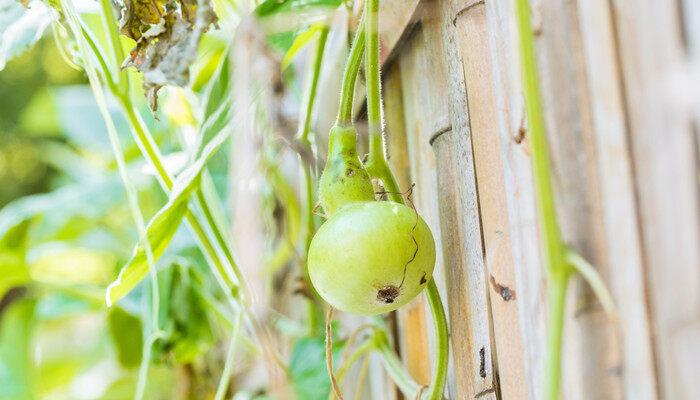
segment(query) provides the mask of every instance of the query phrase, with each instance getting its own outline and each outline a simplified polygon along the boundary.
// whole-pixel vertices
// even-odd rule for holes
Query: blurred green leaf
[[[25,400],[34,398],[32,388],[32,377],[33,371],[31,359],[31,344],[34,321],[34,315],[35,301],[30,299],[21,299],[9,305],[7,309],[3,311],[0,321],[0,400]]]
[[[304,32],[308,26],[315,24],[326,24],[329,19],[338,7],[343,4],[343,0],[266,0],[257,7],[255,12],[264,30],[267,34],[267,40],[269,45],[276,50],[284,54],[292,48],[296,37]]]
[[[0,238],[9,237],[9,233],[22,222],[34,218],[41,217],[42,221],[32,228],[30,240],[56,240],[59,231],[67,226],[74,232],[81,227],[71,225],[78,216],[94,221],[103,217],[117,205],[123,203],[124,195],[123,187],[117,175],[111,174],[107,176],[102,176],[98,179],[66,185],[51,192],[23,197],[12,202],[0,210]]]
[[[204,288],[203,276],[194,269],[183,265],[179,261],[159,273],[159,292],[162,298],[170,299],[166,304],[161,304],[159,315],[159,324],[166,333],[166,337],[154,344],[154,359],[173,360],[177,363],[182,364],[194,362],[197,356],[205,352],[213,342],[213,338],[208,317],[209,311],[201,300]]]
[[[0,299],[2,299],[8,291],[14,287],[23,285],[30,281],[30,277],[24,257],[25,253],[27,232],[30,225],[29,221],[25,221],[6,231],[5,235],[0,235]]]
[[[256,7],[255,14],[260,17],[266,17],[282,13],[307,13],[315,9],[322,8],[329,8],[333,9],[343,4],[343,0],[265,0]]]
[[[60,135],[61,127],[58,118],[58,109],[52,91],[47,88],[43,88],[33,95],[30,101],[23,109],[19,117],[19,123],[21,128],[29,134],[43,137]]]
[[[322,24],[313,24],[306,30],[297,36],[289,49],[286,53],[282,61],[281,65],[281,69],[284,70],[289,66],[301,49],[302,50],[307,44],[311,43],[323,26]]]
[[[143,335],[141,320],[118,307],[114,307],[110,309],[108,316],[108,324],[111,337],[115,347],[120,364],[126,368],[134,368],[139,366],[142,358]]]
[[[144,398],[150,400],[168,400],[180,398],[181,393],[182,387],[178,383],[175,370],[156,366],[150,366],[147,379],[148,383],[145,391]],[[98,400],[117,400],[132,399],[136,390],[137,378],[137,374],[129,374],[113,383],[103,395]]]
[[[198,186],[201,178],[201,174],[207,162],[220,147],[228,136],[229,132],[223,131],[217,134],[205,147],[200,157],[191,165],[183,171],[175,182],[168,202],[151,220],[146,228],[146,237],[153,253],[154,261],[158,260],[165,250],[180,224],[187,210],[189,197]],[[142,239],[137,246],[132,257],[120,272],[118,277],[107,289],[107,304],[111,305],[126,295],[147,275],[149,268],[145,241]]]
[[[62,86],[53,90],[53,96],[57,110],[59,123],[62,131],[71,142],[83,150],[103,154],[111,154],[112,150],[102,117],[89,86],[85,85]],[[122,143],[127,144],[132,143],[129,132],[130,126],[124,117],[115,101],[108,101],[109,110]]]
[[[108,283],[117,260],[114,254],[110,252],[83,248],[73,247],[64,243],[51,243],[33,248],[29,254],[30,264],[30,274],[33,280],[40,282],[69,285],[89,284],[102,286]]]
[[[212,78],[211,84],[207,88],[202,98],[204,112],[198,135],[196,148],[195,157],[200,157],[204,144],[208,142],[228,125],[232,112],[231,96],[230,65],[228,55],[225,53],[217,70]]]
[[[22,253],[5,249],[0,249],[0,299],[2,299],[8,291],[14,287],[23,285],[30,281],[30,277],[24,261]]]
[[[38,0],[34,0],[28,3],[28,8],[23,7],[17,0],[0,0],[0,71],[4,68],[7,62],[27,49],[41,38],[45,29],[56,19],[57,13],[42,2]]]
[[[94,291],[84,286],[47,286],[43,286],[48,289],[38,302],[36,310],[36,314],[37,318],[43,321],[47,321],[56,320],[81,314],[96,309],[94,298]],[[103,300],[100,295],[99,300]],[[104,306],[102,302],[99,303]]]
[[[324,338],[316,337],[307,337],[296,341],[293,348],[289,368],[289,372],[297,398],[308,400],[326,400],[330,391],[330,383],[326,367],[325,350],[325,342]],[[333,341],[333,356],[334,368],[337,368],[344,342]]]

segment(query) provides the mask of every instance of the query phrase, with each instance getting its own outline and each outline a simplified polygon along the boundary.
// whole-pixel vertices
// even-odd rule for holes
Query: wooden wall
[[[617,304],[617,319],[608,318],[585,283],[579,278],[572,280],[566,315],[563,397],[567,399],[700,399],[700,188],[698,184],[700,120],[700,4],[695,0],[531,0],[537,35],[537,47],[558,211],[565,241],[599,269]],[[382,26],[385,106],[391,161],[405,187],[415,182],[414,202],[435,233],[440,254],[435,278],[449,308],[452,353],[448,392],[450,399],[540,399],[542,391],[547,300],[535,214],[527,128],[521,92],[513,0],[388,0],[383,3],[384,22],[392,15],[403,26]],[[399,342],[403,356],[419,383],[429,382],[430,316],[421,298],[399,312]]]

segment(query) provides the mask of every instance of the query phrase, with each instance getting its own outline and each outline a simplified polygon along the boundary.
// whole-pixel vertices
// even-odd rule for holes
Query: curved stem
[[[342,126],[350,126],[352,123],[353,105],[355,90],[355,86],[356,80],[362,60],[363,53],[365,48],[365,16],[363,15],[353,40],[352,46],[344,72],[341,91],[341,101],[336,124]]]
[[[435,334],[435,346],[437,353],[434,360],[432,381],[428,393],[428,399],[433,400],[442,399],[447,377],[447,372],[449,360],[449,338],[447,322],[443,304],[438,290],[434,280],[431,279],[426,289],[426,296],[433,318],[433,327]]]

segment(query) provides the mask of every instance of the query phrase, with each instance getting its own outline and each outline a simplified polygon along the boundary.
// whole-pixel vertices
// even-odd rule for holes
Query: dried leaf
[[[120,23],[120,29],[123,34],[138,42],[121,68],[134,66],[144,74],[144,89],[152,110],[157,109],[157,91],[164,85],[186,86],[189,82],[190,76],[189,67],[195,60],[201,37],[217,19],[209,0],[184,0],[165,2],[161,0],[125,0]]]

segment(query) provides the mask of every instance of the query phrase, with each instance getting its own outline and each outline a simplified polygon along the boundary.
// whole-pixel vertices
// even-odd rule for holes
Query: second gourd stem
[[[519,39],[524,99],[529,129],[529,139],[531,144],[533,177],[535,189],[537,210],[542,238],[544,243],[544,255],[548,280],[549,313],[548,320],[547,354],[545,368],[545,378],[544,399],[549,400],[559,399],[561,372],[561,350],[563,338],[564,315],[567,284],[573,270],[566,260],[566,248],[560,236],[555,207],[551,176],[551,165],[549,157],[539,89],[539,82],[528,0],[515,0],[516,18]]]
[[[328,37],[329,29],[326,25],[320,29],[311,69],[311,73],[304,101],[304,114],[300,124],[300,131],[297,138],[308,154],[315,159],[310,140],[312,117],[326,42]],[[311,165],[300,157],[305,188],[306,202],[306,207],[304,211],[304,222],[306,226],[306,231],[304,245],[305,250],[304,254],[307,254],[316,229],[316,225],[313,212],[315,205],[314,188]],[[308,301],[308,322],[310,334],[315,334],[320,326],[318,320],[318,309],[316,301],[318,297],[308,275],[308,270],[305,264],[304,269],[304,279],[307,286],[312,293],[312,297]]]
[[[371,176],[380,180],[393,201],[405,203],[395,178],[387,162],[384,143],[381,98],[379,34],[379,0],[367,0],[365,14],[367,50],[365,67],[367,79],[367,110],[370,139],[370,148],[368,161],[366,165],[368,172]],[[446,380],[448,364],[449,350],[447,322],[442,302],[435,281],[431,280],[426,289],[426,295],[433,318],[436,354],[432,380],[427,398],[431,400],[442,399]]]

